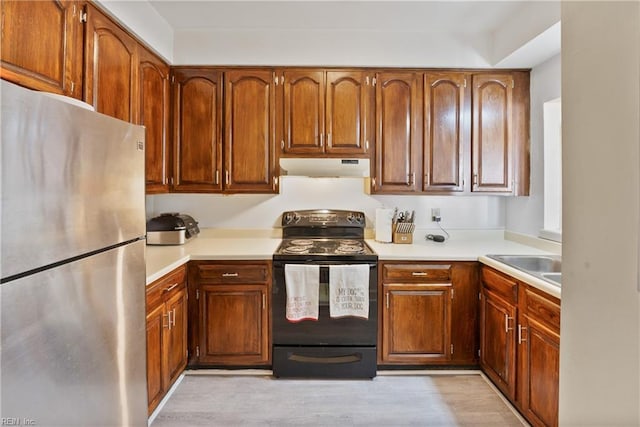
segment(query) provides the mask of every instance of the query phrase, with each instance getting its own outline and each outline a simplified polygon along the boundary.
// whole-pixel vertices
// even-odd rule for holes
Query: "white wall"
[[[562,105],[563,127],[563,266],[560,378],[560,426],[640,426],[640,296],[638,292],[638,242],[640,158],[639,146],[640,136],[640,2],[562,2]]]
[[[544,138],[543,103],[561,96],[561,57],[558,55],[532,69],[530,84],[530,162],[531,166],[530,175],[530,197],[523,197],[509,198],[506,202],[506,230],[536,236],[543,227],[544,217],[544,152],[543,148]]]
[[[435,224],[430,222],[430,208],[441,208],[442,227],[453,229],[504,229],[504,198],[496,196],[461,196],[457,197],[437,196],[370,196],[364,193],[364,180],[360,178],[310,178],[285,176],[281,178],[280,195],[235,195],[195,194],[174,194],[147,196],[147,216],[150,217],[163,212],[178,212],[190,214],[199,221],[201,227],[228,228],[270,228],[279,226],[281,212],[289,210],[323,208],[354,210],[364,211],[367,217],[367,226],[372,227],[376,207],[397,207],[402,210],[416,210],[416,228],[434,228]]]
[[[430,33],[339,30],[258,30],[247,29],[243,30],[183,30],[175,33],[174,64],[250,65],[349,66],[434,67],[491,67],[485,56],[488,49],[488,38],[466,38],[449,34]]]
[[[170,63],[173,61],[173,44],[174,32],[172,28],[160,14],[146,1],[99,0],[96,1],[114,16],[125,26],[134,33],[167,61]]]

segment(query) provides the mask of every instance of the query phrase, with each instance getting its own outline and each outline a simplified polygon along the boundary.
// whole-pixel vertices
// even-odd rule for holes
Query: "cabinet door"
[[[241,285],[202,285],[200,295],[200,325],[199,360],[200,364],[234,365],[269,364],[268,331],[267,285]]]
[[[283,152],[289,154],[308,154],[324,152],[325,122],[325,111],[324,98],[325,90],[324,73],[320,71],[285,71],[283,74],[284,78],[283,91],[283,133],[284,143]]]
[[[449,360],[451,356],[451,285],[426,285],[384,284],[384,296],[382,354],[382,362],[409,362],[420,363]]]
[[[168,326],[168,321],[164,309],[164,304],[160,304],[146,316],[146,330],[147,378],[148,404],[148,413],[151,414],[163,397],[166,386],[165,379],[163,374],[164,370],[165,360],[163,349],[164,339],[164,332]]]
[[[468,76],[463,73],[444,73],[433,72],[424,74],[424,146],[423,167],[424,175],[423,190],[429,192],[450,191],[464,191],[463,178],[464,167],[463,162],[463,155],[468,145],[470,104],[469,106],[470,93],[467,87]]]
[[[222,97],[222,77],[220,72],[205,69],[177,68],[174,72],[173,95],[174,169],[174,180],[173,190],[179,192],[216,192],[222,190],[222,129],[221,125]]]
[[[513,188],[512,133],[512,98],[514,82],[513,77],[508,74],[478,74],[473,76],[473,120],[472,147],[473,177],[472,192],[512,192]]]
[[[514,333],[516,308],[497,297],[491,292],[483,288],[481,302],[481,346],[480,363],[484,371],[501,390],[512,400],[515,396],[515,360],[516,342]]]
[[[138,46],[139,58],[139,124],[144,125],[146,129],[145,136],[145,153],[146,159],[145,163],[146,189],[147,193],[163,193],[169,191],[169,168],[168,125],[169,103],[169,83],[168,79],[169,69],[167,64],[142,46]]]
[[[521,393],[519,399],[525,416],[534,426],[558,426],[559,378],[559,351],[560,337],[542,325],[526,316],[521,316],[519,328],[519,355],[521,359],[519,377]]]
[[[186,291],[184,288],[169,297],[165,304],[170,325],[166,332],[167,335],[165,348],[167,356],[166,378],[167,388],[177,379],[186,366],[187,358],[187,302]]]
[[[420,82],[416,73],[401,73],[381,73],[377,74],[376,93],[376,162],[373,190],[380,193],[386,192],[397,193],[415,192],[419,190],[416,180],[416,173],[419,164],[418,127],[420,110],[418,92]]]
[[[350,72],[328,71],[326,75],[326,152],[334,154],[365,154],[368,149],[368,138],[367,129],[371,108],[370,103],[371,77],[362,72]]]
[[[131,123],[137,123],[137,87],[138,83],[137,72],[137,42],[109,18],[90,4],[86,4],[87,17],[85,37],[84,70],[85,81],[84,90],[84,100],[95,107],[96,111]]]
[[[32,89],[52,92],[78,98],[82,98],[82,30],[79,18],[80,10],[76,2],[64,0],[41,0],[37,1],[1,1],[2,25],[2,32],[0,53],[2,62],[0,70],[2,78]]]
[[[225,189],[236,192],[275,192],[276,188],[274,175],[275,165],[274,147],[275,129],[275,98],[272,72],[268,70],[243,70],[239,71],[226,71],[225,79]]]

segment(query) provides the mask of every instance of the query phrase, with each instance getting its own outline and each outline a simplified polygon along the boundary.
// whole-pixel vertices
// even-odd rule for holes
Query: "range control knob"
[[[286,225],[299,222],[300,221],[300,217],[298,216],[296,212],[286,212],[283,217],[283,224]]]
[[[363,215],[361,213],[351,212],[347,215],[346,219],[349,223],[353,223],[362,224],[364,219]]]

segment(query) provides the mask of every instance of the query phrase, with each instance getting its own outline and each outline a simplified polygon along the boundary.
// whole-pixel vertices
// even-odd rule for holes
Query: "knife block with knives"
[[[414,216],[415,218],[415,211],[407,212],[409,211],[397,213],[397,210],[394,214],[392,225],[393,233],[393,243],[402,244],[411,244],[413,241],[413,233],[415,229]]]

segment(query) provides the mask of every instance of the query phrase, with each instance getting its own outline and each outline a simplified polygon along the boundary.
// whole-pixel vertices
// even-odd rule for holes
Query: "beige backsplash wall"
[[[279,195],[236,194],[232,195],[208,194],[171,194],[146,196],[147,218],[163,212],[178,212],[192,215],[200,224],[201,228],[252,228],[259,229],[279,227],[282,211],[292,210],[326,208],[364,211],[367,218],[367,227],[372,227],[376,208],[381,207],[397,207],[402,210],[416,210],[416,228],[435,228],[435,223],[430,221],[431,208],[440,208],[443,227],[453,229],[505,229],[505,197],[495,196],[371,196],[364,193],[364,180],[360,178],[312,178],[283,176]]]

